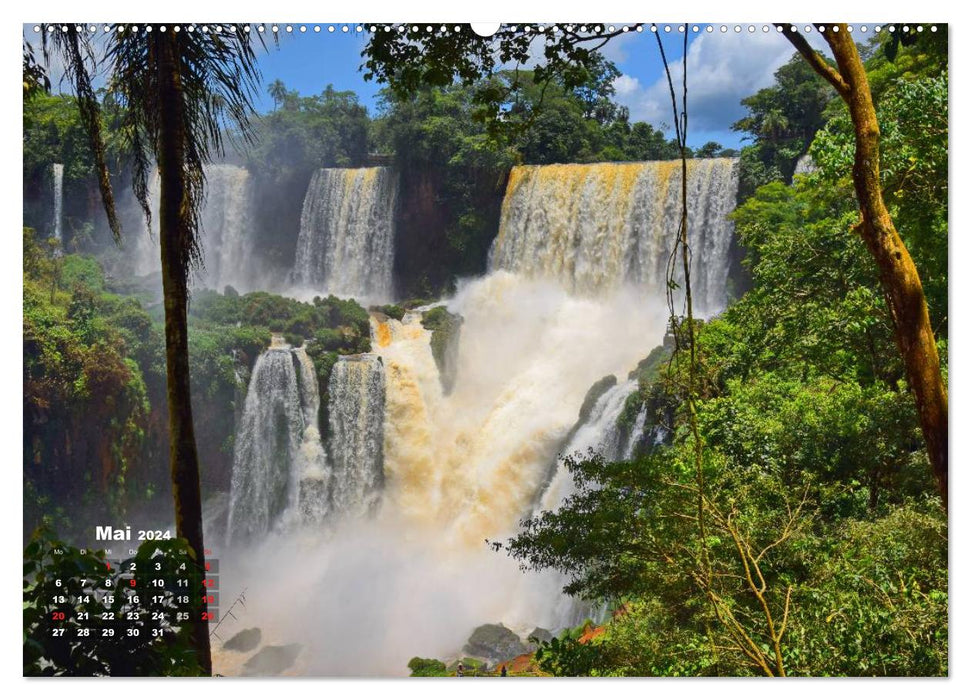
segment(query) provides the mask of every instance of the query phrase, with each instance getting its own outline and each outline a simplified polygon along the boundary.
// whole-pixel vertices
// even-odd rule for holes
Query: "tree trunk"
[[[159,215],[160,224],[161,262],[164,301],[167,374],[167,391],[170,432],[169,450],[177,535],[187,541],[193,552],[200,571],[204,571],[205,552],[203,538],[199,466],[193,425],[190,395],[187,316],[188,286],[187,254],[184,246],[186,227],[192,225],[184,199],[187,185],[185,173],[185,134],[184,97],[181,84],[178,36],[172,32],[154,34],[159,89],[160,121],[158,162],[161,184]],[[199,589],[190,598],[193,608],[191,641],[197,652],[199,666],[206,675],[212,675],[208,624],[202,618],[209,611]]]
[[[798,32],[789,32],[789,25],[783,25],[785,34],[815,69],[833,85],[848,106],[855,132],[856,148],[852,175],[862,218],[856,228],[877,264],[881,282],[894,324],[895,339],[904,362],[908,381],[913,393],[929,457],[945,510],[948,506],[948,399],[940,369],[940,363],[920,278],[912,259],[897,231],[883,201],[879,160],[879,127],[865,70],[847,26],[843,24],[836,30],[828,25],[822,33],[832,50],[838,66],[837,72],[818,55]]]

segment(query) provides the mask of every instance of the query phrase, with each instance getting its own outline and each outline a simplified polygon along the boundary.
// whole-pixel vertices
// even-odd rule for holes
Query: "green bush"
[[[414,657],[406,664],[411,671],[411,677],[443,677],[449,675],[446,669],[445,663],[436,659],[427,659],[418,657]]]

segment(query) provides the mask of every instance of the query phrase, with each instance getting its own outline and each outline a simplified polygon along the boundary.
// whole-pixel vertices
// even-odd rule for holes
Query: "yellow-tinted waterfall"
[[[667,266],[677,233],[680,215],[681,161],[660,162],[579,164],[514,167],[509,177],[498,234],[490,253],[490,269],[504,269],[558,281],[571,291],[597,294],[631,282],[663,297],[667,281]],[[692,285],[696,306],[704,313],[715,313],[724,307],[729,249],[733,228],[727,216],[735,206],[738,176],[737,160],[724,158],[688,161],[689,242],[692,253]]]

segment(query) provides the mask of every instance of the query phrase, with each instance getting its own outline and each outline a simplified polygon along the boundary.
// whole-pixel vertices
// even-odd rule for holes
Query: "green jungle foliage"
[[[449,675],[446,669],[445,663],[436,659],[427,659],[418,657],[414,657],[407,664],[412,677],[444,677]]]
[[[696,337],[700,394],[696,409],[703,454],[701,473],[695,473],[695,444],[681,397],[688,380],[686,350],[672,356],[657,348],[638,371],[641,386],[621,416],[622,429],[646,403],[673,432],[668,440],[642,446],[631,461],[612,463],[593,453],[568,459],[577,489],[559,510],[530,519],[505,548],[529,568],[556,568],[569,576],[566,592],[609,603],[614,613],[599,636],[583,641],[569,632],[544,645],[536,655],[542,669],[557,675],[948,675],[948,521],[938,497],[873,261],[851,229],[859,217],[850,177],[853,143],[846,112],[824,105],[808,73],[798,89],[788,83],[806,72],[794,61],[779,71],[776,84],[743,103],[764,116],[802,95],[826,117],[817,131],[759,129],[756,153],[784,159],[764,163],[777,170],[809,140],[818,169],[787,186],[776,176],[752,192],[733,214],[752,288],[717,318],[702,325]],[[947,75],[942,61],[908,60],[896,77],[876,42],[872,62],[880,70],[878,111],[884,133],[882,166],[887,199],[923,278],[947,373]],[[898,60],[923,46],[900,46]]]
[[[45,521],[66,537],[91,534],[79,530],[93,519],[124,520],[134,509],[170,518],[171,503],[168,458],[164,342],[160,308],[146,308],[138,299],[112,292],[95,258],[62,254],[26,227],[23,234],[24,266],[24,533]],[[293,344],[305,344],[316,365],[322,398],[321,427],[327,427],[326,400],[330,370],[339,355],[370,351],[369,315],[358,303],[330,297],[306,303],[263,292],[239,295],[230,288],[223,294],[201,290],[190,299],[190,366],[195,428],[206,439],[199,442],[204,493],[228,490],[233,454],[236,410],[241,409],[252,368],[274,332],[284,334]]]

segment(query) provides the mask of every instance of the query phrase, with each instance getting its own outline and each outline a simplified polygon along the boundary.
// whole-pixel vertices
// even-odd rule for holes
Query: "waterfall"
[[[627,399],[638,387],[637,379],[617,384],[606,391],[597,400],[587,420],[578,426],[562,453],[564,457],[586,457],[590,450],[594,450],[609,461],[625,458],[626,446],[621,445],[621,437],[617,422]],[[555,510],[573,491],[574,484],[572,476],[562,459],[557,464],[551,480],[540,499],[535,515],[544,510]]]
[[[301,406],[304,426],[297,461],[297,471],[299,482],[298,500],[301,520],[305,523],[319,524],[325,521],[331,510],[329,496],[332,479],[320,433],[319,426],[320,399],[316,369],[304,347],[293,349],[293,354],[298,363]]]
[[[252,214],[250,203],[253,199],[248,171],[241,167],[222,164],[215,164],[206,166],[205,173],[206,181],[205,202],[202,212],[202,247],[205,263],[201,281],[205,286],[221,292],[229,284],[238,290],[249,291],[252,286],[253,274],[253,246],[251,226]]]
[[[446,530],[450,539],[476,546],[485,539],[514,531],[520,518],[530,513],[577,418],[577,412],[590,386],[604,375],[628,372],[664,332],[664,303],[646,303],[631,290],[620,290],[608,300],[573,296],[551,282],[500,271],[479,280],[463,283],[447,309],[464,317],[463,338],[457,349],[455,381],[450,393],[444,393],[430,346],[431,332],[421,326],[421,313],[409,312],[401,320],[372,318],[374,349],[385,360],[387,387],[384,462],[387,481],[384,499],[394,511],[423,524]],[[624,401],[619,389],[609,393],[618,403],[598,408],[616,415]],[[603,426],[611,422],[602,414]]]
[[[293,349],[278,336],[274,336],[271,346],[259,356],[252,373],[240,423],[237,430],[231,486],[227,538],[232,541],[250,541],[274,529],[286,516],[300,513],[311,519],[321,519],[326,512],[326,495],[328,479],[326,460],[318,429],[316,416],[319,405],[313,364],[302,348]]]
[[[375,354],[363,354],[357,356],[343,357],[334,365],[329,382],[329,415],[331,435],[330,446],[333,463],[333,488],[331,496],[334,511],[343,515],[358,516],[373,512],[377,505],[384,479],[382,458],[385,410],[385,378],[383,361]]]
[[[326,168],[317,171],[311,179],[303,205],[293,277],[298,286],[338,295],[387,301],[392,296],[393,238],[393,216],[397,195],[397,177],[389,167],[352,169]]]
[[[276,639],[307,644],[306,671],[318,674],[402,673],[412,655],[447,659],[460,651],[475,626],[500,620],[522,637],[537,626],[557,631],[592,612],[589,603],[566,598],[559,572],[520,572],[517,562],[483,545],[516,535],[524,518],[558,506],[574,487],[561,457],[594,448],[610,460],[628,456],[652,434],[650,410],[639,412],[633,429],[640,442],[618,427],[618,419],[638,380],[621,380],[598,396],[588,390],[606,376],[627,377],[649,351],[663,342],[668,320],[665,267],[678,220],[680,169],[674,162],[632,164],[520,167],[511,172],[499,234],[491,250],[488,275],[459,281],[454,297],[440,301],[462,320],[461,342],[455,345],[450,390],[445,392],[421,309],[407,310],[400,320],[376,313],[371,316],[372,354],[338,359],[328,385],[327,484],[320,484],[327,512],[327,533],[317,540],[270,537],[243,557],[225,559],[241,569],[253,601],[251,622]],[[365,170],[322,170],[316,174],[305,199],[294,281],[328,291],[352,288],[374,294],[380,285],[368,278],[387,262],[383,289],[390,290],[390,229],[361,223],[393,209],[393,179],[388,171],[373,168],[367,188]],[[700,310],[715,313],[724,306],[731,224],[726,219],[736,197],[737,161],[718,159],[691,162],[688,181],[693,287]],[[373,237],[387,234],[387,258],[374,255]],[[291,399],[303,425],[307,392]],[[280,605],[280,600],[315,600],[314,606]]]
[[[253,198],[249,173],[242,167],[224,164],[205,165],[205,199],[202,207],[200,241],[205,267],[198,271],[192,281],[193,286],[204,286],[221,292],[227,284],[240,291],[251,291],[254,287],[254,278],[257,272],[254,262],[251,202]],[[148,180],[148,198],[152,216],[150,231],[145,225],[144,214],[132,197],[127,206],[127,216],[141,227],[141,233],[136,244],[134,259],[134,270],[136,275],[148,275],[160,270],[159,225],[160,180],[157,170]]]
[[[53,218],[54,236],[59,243],[63,243],[62,230],[63,208],[63,183],[64,165],[59,163],[52,164],[53,184],[53,203],[54,207]]]
[[[624,460],[630,460],[634,457],[638,444],[642,438],[646,423],[647,413],[647,405],[645,402],[641,407],[637,415],[622,456]]]
[[[517,166],[510,174],[502,210],[499,232],[490,252],[489,268],[513,270],[532,276],[555,279],[573,292],[600,293],[631,282],[663,298],[667,285],[667,266],[680,221],[681,161],[660,162]],[[734,207],[738,183],[738,160],[722,158],[688,160],[688,237],[692,253],[691,273],[694,302],[700,313],[715,314],[725,306],[729,263],[728,252],[734,225],[726,218]]]

